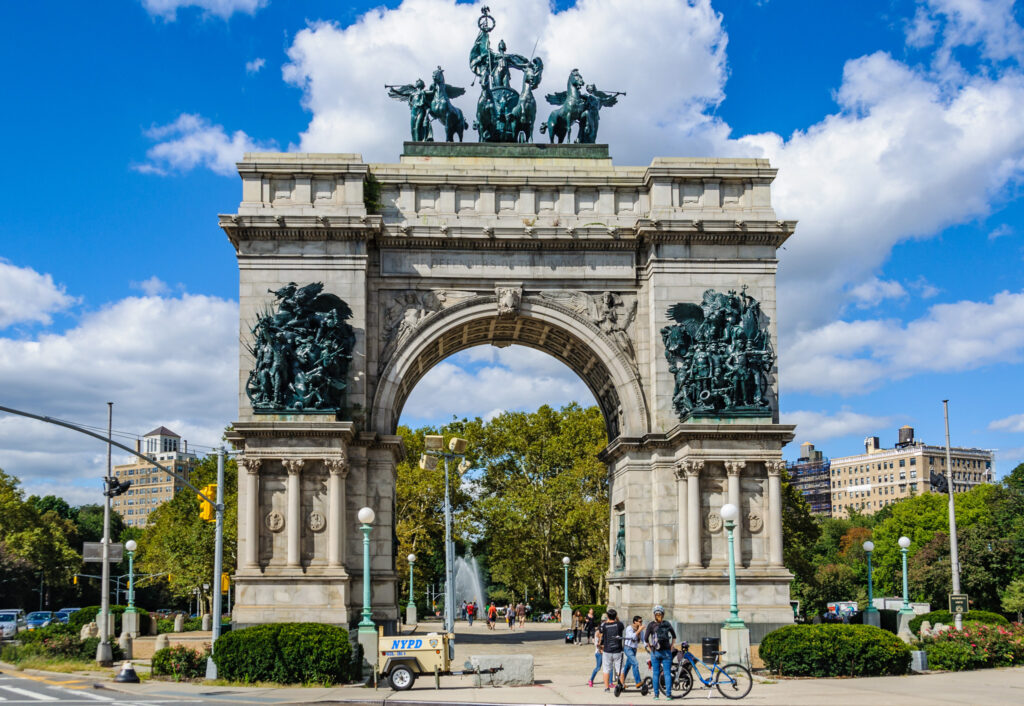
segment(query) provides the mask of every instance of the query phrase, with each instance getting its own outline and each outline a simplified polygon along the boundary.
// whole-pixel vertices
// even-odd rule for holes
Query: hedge
[[[78,635],[82,628],[88,623],[97,621],[97,617],[101,609],[101,606],[89,606],[76,611],[70,615],[67,625]],[[114,616],[114,636],[121,634],[122,624],[122,616],[128,607],[121,605],[110,605],[109,610]],[[136,607],[136,611],[139,616],[139,631],[144,634],[148,629],[148,618],[149,614],[146,610]]]
[[[950,630],[939,635],[922,638],[917,644],[917,649],[922,649],[927,653],[929,668],[934,669],[956,671],[1009,666],[1024,664],[1024,626],[1017,624],[1007,627],[980,624],[973,628],[965,627],[962,631]]]
[[[20,644],[4,646],[0,660],[12,663],[19,663],[34,656],[49,659],[67,659],[91,662],[95,660],[99,638],[89,638],[83,641],[78,639],[66,625],[60,624],[34,631],[24,631],[18,635]],[[112,659],[118,661],[124,657],[116,641],[111,641]]]
[[[820,677],[898,675],[908,672],[911,660],[910,648],[899,638],[890,632],[868,625],[850,625],[834,624],[808,625],[785,626],[766,635],[760,644],[759,655],[769,670],[779,675]]]
[[[581,616],[585,618],[590,608],[593,608],[595,621],[599,621],[602,614],[606,613],[608,606],[601,604],[582,604],[573,606],[573,611],[580,611]],[[617,617],[621,620],[625,620],[621,614]]]
[[[909,624],[909,628],[913,634],[919,633],[921,625],[926,619],[933,627],[937,622],[946,625],[953,625],[956,617],[947,610],[938,610],[914,617]],[[1009,627],[1010,623],[1006,618],[999,614],[991,612],[978,610],[965,612],[962,617],[963,621],[974,621],[988,625],[993,625]]]
[[[176,682],[185,679],[195,679],[205,677],[208,652],[202,653],[196,650],[180,645],[174,645],[155,652],[152,658],[152,674],[157,675],[172,676]]]
[[[315,623],[279,623],[255,626],[226,633],[217,640],[213,656],[220,678],[243,682],[271,682],[285,684],[299,683],[329,685],[359,678],[361,665],[353,669],[348,631],[343,628]]]

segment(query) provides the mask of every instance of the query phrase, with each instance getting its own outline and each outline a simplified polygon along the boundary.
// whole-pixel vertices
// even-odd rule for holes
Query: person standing
[[[511,603],[506,606],[506,619],[508,626],[510,630],[514,630],[515,624],[515,608]]]
[[[462,619],[466,619],[466,611],[467,605],[464,600],[460,603],[459,614]]]
[[[652,674],[655,700],[659,700],[659,687],[663,681],[666,698],[671,699],[672,673],[671,675],[672,653],[676,635],[672,626],[665,618],[664,608],[657,604],[654,608],[654,619],[645,630],[645,641],[651,651]]]
[[[583,627],[586,639],[588,644],[594,639],[595,621],[594,609],[590,608],[584,619]]]
[[[476,611],[475,602],[470,602],[466,607],[466,614],[469,627],[472,627]]]
[[[638,661],[636,655],[637,650],[640,644],[640,638],[644,630],[643,619],[641,616],[634,616],[631,624],[625,628],[623,640],[624,663],[623,676],[623,683],[632,666],[634,682],[637,689],[641,686],[641,681]]]
[[[602,647],[602,669],[604,674],[605,692],[611,691],[612,681],[619,682],[623,663],[623,643],[624,627],[622,622],[618,620],[616,610],[609,607],[605,619],[599,628],[600,634],[599,640]]]
[[[602,669],[603,656],[602,653],[602,646],[600,640],[600,634],[594,643],[595,649],[595,666],[588,683],[589,687],[593,687],[593,681],[594,679]],[[601,618],[601,622],[604,622],[607,618],[607,614],[602,614]]]
[[[519,627],[523,629],[525,622],[525,612],[526,614],[525,605],[521,602],[516,605],[516,614]]]
[[[573,633],[573,643],[578,646],[582,642],[581,638],[583,630],[583,617],[579,609],[575,609],[572,615],[572,621],[571,625]]]
[[[489,606],[487,613],[487,625],[490,630],[494,630],[497,614],[497,609],[493,601],[492,601]]]

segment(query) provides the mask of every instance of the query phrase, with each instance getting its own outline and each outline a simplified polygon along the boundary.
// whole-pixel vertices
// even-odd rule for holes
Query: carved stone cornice
[[[780,476],[783,470],[785,470],[786,465],[784,460],[778,459],[774,459],[765,461],[766,470],[769,476]]]
[[[746,465],[746,462],[742,460],[726,460],[724,463],[727,474],[731,476],[741,474]]]
[[[282,459],[282,464],[286,470],[289,476],[298,475],[301,471],[304,464],[304,460],[295,458]]]
[[[238,457],[238,464],[244,468],[249,475],[258,475],[260,467],[262,463],[262,459],[258,457],[246,456]]]
[[[337,475],[343,478],[347,477],[350,466],[347,457],[338,458],[328,458],[324,459],[324,464],[331,475]]]

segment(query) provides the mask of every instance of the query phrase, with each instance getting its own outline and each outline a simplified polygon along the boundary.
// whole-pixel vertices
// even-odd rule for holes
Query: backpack
[[[601,628],[603,637],[602,642],[602,647],[603,651],[611,653],[622,652],[622,639],[624,627],[620,620],[613,623],[604,623]]]
[[[674,632],[668,621],[663,621],[657,624],[653,642],[655,650],[662,651],[666,651],[670,649],[671,641],[674,636]]]

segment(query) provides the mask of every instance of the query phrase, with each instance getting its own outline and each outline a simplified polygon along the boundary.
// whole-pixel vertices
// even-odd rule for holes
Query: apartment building
[[[152,464],[137,459],[132,463],[115,466],[112,473],[119,480],[131,480],[133,485],[125,493],[112,499],[111,504],[112,510],[119,513],[127,526],[143,527],[147,524],[149,515],[155,508],[171,499],[186,486]],[[136,450],[151,456],[165,467],[173,468],[176,474],[188,478],[191,470],[197,461],[196,455],[188,452],[188,444],[177,434],[162,426],[145,435],[142,439],[136,442]]]
[[[795,462],[787,463],[787,470],[791,485],[802,493],[813,514],[831,517],[832,503],[831,472],[831,462],[820,450],[816,450],[813,443],[806,442],[801,445],[800,458]]]
[[[862,514],[871,514],[902,499],[930,492],[947,492],[946,447],[929,445],[915,439],[913,427],[905,426],[899,429],[897,443],[894,448],[881,448],[878,436],[865,438],[865,453],[832,459],[830,468],[832,517],[847,518],[852,507]],[[990,450],[973,448],[951,447],[952,484],[954,492],[963,492],[983,483],[991,483],[994,477],[993,454]]]

